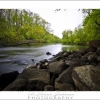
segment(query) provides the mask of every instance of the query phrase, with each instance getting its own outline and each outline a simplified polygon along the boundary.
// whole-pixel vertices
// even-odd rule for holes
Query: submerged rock
[[[46,55],[53,55],[49,52],[47,52]]]

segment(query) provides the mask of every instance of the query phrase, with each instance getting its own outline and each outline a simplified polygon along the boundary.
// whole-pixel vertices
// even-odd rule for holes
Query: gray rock
[[[72,72],[73,68],[77,66],[78,65],[80,65],[80,62],[76,61],[74,62],[73,62],[71,66],[67,69],[63,71],[55,81],[57,82],[70,84],[74,85],[74,83],[72,77]]]
[[[85,65],[80,67],[76,67],[73,69],[72,76],[72,77],[74,81],[75,85],[79,90],[84,91],[100,91],[100,67],[91,65]]]
[[[53,62],[49,64],[49,68],[50,72],[57,74],[63,73],[62,72],[66,69],[67,69],[66,63],[61,61],[56,61],[58,62]]]
[[[44,88],[44,91],[54,91],[54,87],[50,85],[46,85]]]

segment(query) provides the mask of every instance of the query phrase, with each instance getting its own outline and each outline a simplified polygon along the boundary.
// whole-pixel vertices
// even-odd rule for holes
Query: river
[[[24,46],[12,47],[8,47],[0,48],[0,75],[4,73],[10,72],[13,71],[19,71],[20,74],[28,65],[33,64],[43,59],[48,59],[52,57],[53,54],[54,55],[63,50],[71,51],[82,48],[86,48],[87,46],[70,45],[54,44],[44,44],[40,43],[42,44],[34,43],[36,44],[32,44],[32,46],[28,47],[30,46]],[[52,55],[46,55],[46,52],[50,52]],[[30,59],[34,59],[34,61],[33,61]]]

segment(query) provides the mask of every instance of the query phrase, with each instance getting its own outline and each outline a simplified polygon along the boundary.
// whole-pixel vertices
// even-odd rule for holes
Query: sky
[[[79,9],[68,9],[64,10],[66,9],[62,9],[59,11],[55,11],[55,9],[49,9],[51,8],[47,9],[41,9],[37,8],[39,9],[35,8],[37,9],[31,9],[29,10],[35,13],[37,13],[44,19],[48,22],[51,23],[51,29],[53,30],[53,34],[54,34],[61,38],[62,37],[62,33],[64,30],[68,30],[69,29],[73,30],[76,29],[74,28],[78,26],[82,23],[83,17],[82,12],[80,11],[77,10]]]

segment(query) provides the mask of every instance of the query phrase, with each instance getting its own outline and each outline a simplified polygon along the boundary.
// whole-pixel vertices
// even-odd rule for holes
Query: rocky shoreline
[[[98,45],[95,46],[94,43],[92,46],[86,49],[82,49],[70,52],[66,51],[62,51],[55,55],[53,55],[53,57],[48,60],[46,59],[40,61],[34,65],[31,65],[24,69],[22,73],[20,75],[17,71],[5,74],[2,74],[0,77],[0,90],[3,91],[100,91],[100,46]],[[51,54],[49,52],[45,54]]]

